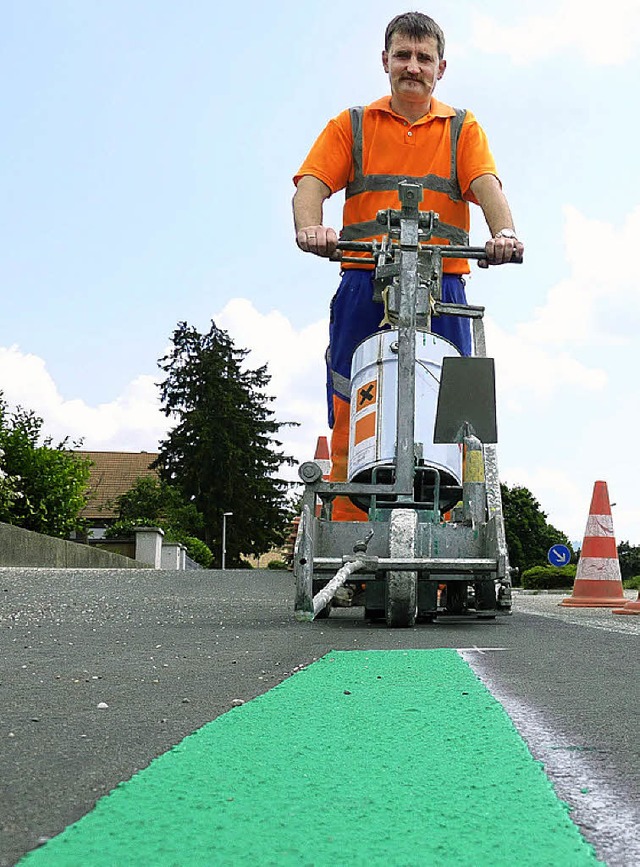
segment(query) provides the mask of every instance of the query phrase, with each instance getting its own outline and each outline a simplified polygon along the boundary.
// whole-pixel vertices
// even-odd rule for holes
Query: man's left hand
[[[501,265],[510,262],[520,263],[523,261],[524,249],[524,244],[516,238],[503,237],[499,234],[485,243],[485,249],[487,259],[478,261],[479,268],[487,268],[491,265]]]

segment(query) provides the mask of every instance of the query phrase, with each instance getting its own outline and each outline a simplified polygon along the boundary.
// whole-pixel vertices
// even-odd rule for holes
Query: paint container
[[[369,482],[374,468],[393,468],[395,463],[397,416],[396,412],[398,377],[398,330],[388,330],[375,333],[357,346],[352,359],[348,480],[352,482]],[[451,342],[430,332],[418,329],[416,336],[415,443],[421,444],[422,454],[420,464],[439,470],[442,485],[460,485],[462,476],[461,450],[458,444],[433,444],[433,434],[443,358],[452,356],[460,357],[459,351]],[[376,480],[383,481],[379,472]]]

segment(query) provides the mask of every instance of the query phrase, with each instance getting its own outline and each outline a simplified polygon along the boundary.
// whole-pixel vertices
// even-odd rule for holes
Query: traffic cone
[[[330,475],[331,465],[328,441],[326,436],[318,436],[314,458],[314,462],[319,465],[322,471],[322,477],[323,481],[328,481]],[[315,509],[315,515],[317,518],[321,517],[322,511],[322,504],[318,502]]]
[[[323,480],[328,480],[331,466],[327,436],[318,436],[317,441],[316,448],[314,457],[314,461],[321,467],[323,475]]]
[[[575,607],[616,607],[625,599],[623,590],[608,493],[606,481],[595,481],[589,514],[575,580],[572,596],[563,599],[560,605]]]
[[[612,614],[636,615],[640,615],[640,590],[638,594],[638,599],[634,601],[629,601],[621,608],[613,609]]]

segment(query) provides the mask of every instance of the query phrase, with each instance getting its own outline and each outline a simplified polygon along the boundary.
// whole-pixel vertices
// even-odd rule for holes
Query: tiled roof
[[[118,496],[128,491],[140,476],[158,476],[157,470],[150,469],[150,464],[158,457],[158,453],[144,452],[133,453],[127,452],[77,450],[75,453],[92,461],[91,473],[89,483],[89,500],[81,515],[85,519],[103,519],[116,517],[113,505]]]

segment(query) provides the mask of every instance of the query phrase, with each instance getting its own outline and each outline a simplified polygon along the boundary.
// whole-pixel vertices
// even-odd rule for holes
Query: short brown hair
[[[394,17],[387,26],[385,33],[385,51],[389,49],[393,35],[398,33],[420,42],[426,38],[434,38],[437,44],[438,54],[440,59],[444,57],[445,41],[444,33],[438,24],[431,18],[423,13],[415,12],[407,12]]]

